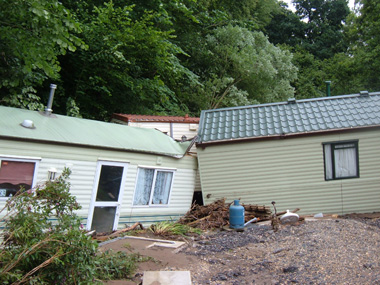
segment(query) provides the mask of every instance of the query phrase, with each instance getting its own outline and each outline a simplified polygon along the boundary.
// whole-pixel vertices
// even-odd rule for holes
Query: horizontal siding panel
[[[310,214],[318,212],[331,213],[344,213],[355,210],[362,211],[366,209],[373,211],[374,200],[378,200],[380,196],[380,135],[378,131],[371,130],[366,132],[360,131],[342,135],[313,136],[291,139],[264,141],[208,146],[204,149],[198,150],[198,155],[202,185],[203,197],[212,196],[204,199],[206,204],[223,197],[230,201],[241,198],[242,203],[263,204],[268,206],[274,199],[279,210],[301,208],[301,214]],[[360,178],[329,181],[324,180],[323,142],[329,142],[346,140],[359,139],[359,148]],[[379,202],[376,211],[380,210]],[[361,188],[365,195],[359,191]],[[356,200],[356,208],[350,205],[355,205]]]
[[[121,205],[120,217],[129,217],[120,219],[119,227],[127,222],[139,221],[139,218],[133,216],[137,214],[142,216],[141,221],[148,223],[153,220],[158,221],[164,216],[172,216],[177,218],[187,212],[191,205],[192,197],[195,184],[197,161],[195,157],[191,156],[186,156],[181,159],[145,154],[104,150],[82,148],[78,147],[31,143],[10,141],[11,140],[0,140],[0,155],[16,155],[19,157],[41,157],[36,179],[38,183],[42,184],[46,181],[49,168],[55,167],[59,175],[66,165],[73,171],[70,177],[71,186],[70,191],[76,198],[78,202],[83,208],[76,212],[83,220],[86,225],[93,190],[98,160],[111,160],[125,162],[129,162]],[[136,180],[137,170],[140,165],[155,167],[172,168],[176,169],[171,198],[169,207],[157,209],[158,208],[148,208],[143,210],[134,208],[132,204]],[[157,157],[161,157],[161,163],[157,165]],[[0,201],[0,207],[5,205],[6,201]]]
[[[123,151],[103,150],[90,148],[49,144],[41,144],[32,142],[28,142],[4,140],[0,140],[0,155],[15,155],[15,150],[17,150],[17,156],[35,156],[59,160],[88,161],[96,162],[100,159],[129,162],[136,165],[156,165],[157,157],[162,157],[162,163],[158,166],[163,167],[172,167],[192,169],[196,169],[197,165],[196,158],[187,155],[180,159],[163,156]]]

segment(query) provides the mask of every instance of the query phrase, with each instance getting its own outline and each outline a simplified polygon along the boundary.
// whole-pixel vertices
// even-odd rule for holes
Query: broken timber
[[[210,204],[202,206],[197,205],[193,205],[191,209],[179,221],[179,223],[184,224],[204,230],[214,228],[221,228],[229,225],[229,206],[233,203],[226,203],[224,199],[220,199]],[[270,208],[262,205],[258,205],[242,204],[245,210],[245,223],[255,217],[259,220],[270,220],[271,212]]]

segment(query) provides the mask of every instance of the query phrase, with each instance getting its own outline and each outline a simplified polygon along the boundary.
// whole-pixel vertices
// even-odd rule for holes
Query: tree
[[[70,13],[59,1],[53,0],[39,0],[7,1],[1,0],[0,5],[0,48],[1,52],[0,57],[0,103],[8,105],[32,109],[36,109],[40,108],[39,98],[36,94],[36,88],[40,86],[47,78],[55,79],[59,78],[60,64],[57,56],[65,54],[68,51],[75,51],[78,47],[85,48],[84,42],[76,35],[81,31],[80,26],[73,18]]]
[[[279,10],[274,14],[272,19],[269,24],[265,28],[265,32],[268,37],[270,42],[276,45],[279,44],[285,44],[294,47],[300,45],[305,41],[306,35],[305,33],[307,24],[301,20],[301,17],[289,10],[287,5],[283,4]]]
[[[140,15],[140,13],[134,13],[135,6],[115,7],[114,3],[110,2],[101,7],[95,7],[94,14],[89,17],[83,25],[83,39],[89,46],[88,50],[69,54],[65,59],[64,68],[61,72],[63,83],[66,87],[66,93],[71,95],[79,106],[83,115],[88,118],[108,119],[113,112],[152,114],[179,114],[184,115],[188,110],[178,99],[172,88],[186,80],[190,83],[196,80],[196,76],[181,64],[176,55],[183,53],[180,47],[172,42],[173,30],[164,30],[157,27],[155,20],[161,17],[160,13],[145,11],[138,20],[131,15]]]
[[[192,60],[199,67],[202,62],[202,68],[199,69],[199,74],[202,85],[197,90],[197,94],[204,99],[198,101],[203,103],[200,107],[204,109],[242,105],[259,102],[271,102],[281,100],[293,96],[293,89],[289,83],[296,78],[296,69],[291,62],[291,56],[289,52],[280,49],[269,43],[266,37],[260,32],[252,32],[244,28],[237,26],[227,25],[229,26],[216,28],[213,32],[206,36],[205,44],[194,53]]]
[[[271,22],[266,28],[270,41],[286,49],[288,49],[294,54],[293,63],[297,66],[299,71],[297,80],[292,83],[296,90],[296,98],[308,98],[325,96],[326,85],[325,81],[332,81],[332,95],[355,93],[364,86],[358,79],[361,73],[352,52],[352,47],[348,50],[349,42],[347,35],[347,27],[346,23],[350,23],[354,15],[349,13],[347,1],[343,0],[334,1],[326,0],[295,0],[296,12],[294,13],[286,9],[286,5],[284,5],[280,13],[276,14]]]
[[[293,0],[297,12],[294,13],[288,10],[286,5],[282,6],[279,12],[275,14],[270,24],[266,26],[266,33],[268,34],[270,41],[276,44],[286,44],[294,47],[299,46],[312,54],[318,59],[332,58],[335,53],[347,51],[348,43],[344,40],[343,27],[346,19],[350,12],[346,0],[338,0],[334,1],[328,0]]]
[[[356,65],[359,67],[359,73],[357,74],[361,79],[365,88],[371,91],[380,91],[380,80],[379,76],[380,70],[380,23],[379,19],[380,9],[380,2],[373,0],[358,0],[359,8],[359,14],[353,18],[352,24],[349,29],[349,34],[351,41],[350,51],[355,60]]]
[[[305,41],[303,45],[305,49],[320,59],[330,58],[336,53],[346,51],[348,45],[344,42],[343,33],[343,25],[350,12],[346,0],[294,0],[297,15],[299,15],[301,19],[306,21],[305,31],[306,37]]]

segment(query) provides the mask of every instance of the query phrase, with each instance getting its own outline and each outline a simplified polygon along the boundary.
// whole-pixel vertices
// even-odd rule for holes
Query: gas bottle
[[[234,204],[231,205],[229,209],[229,216],[230,228],[235,229],[240,229],[244,228],[244,222],[245,224],[244,215],[244,208],[243,206],[239,204],[239,200],[234,200]]]

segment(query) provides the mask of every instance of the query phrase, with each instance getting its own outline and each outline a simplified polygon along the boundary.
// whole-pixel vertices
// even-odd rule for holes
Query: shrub
[[[151,258],[147,257],[143,257],[138,254],[128,254],[124,252],[116,252],[109,250],[103,253],[99,253],[96,257],[95,261],[96,267],[96,275],[97,279],[105,280],[124,279],[129,278],[137,267],[136,263],[147,261]]]
[[[55,181],[48,181],[45,185],[32,190],[20,191],[8,201],[4,210],[8,211],[1,224],[4,226],[2,248],[0,255],[0,284],[16,283],[25,283],[51,284],[53,282],[60,284],[71,284],[90,283],[94,281],[95,271],[96,266],[94,260],[97,250],[97,244],[84,232],[80,219],[75,213],[80,207],[75,198],[69,192],[70,185],[67,181],[70,174],[70,169],[64,169],[62,175]]]

